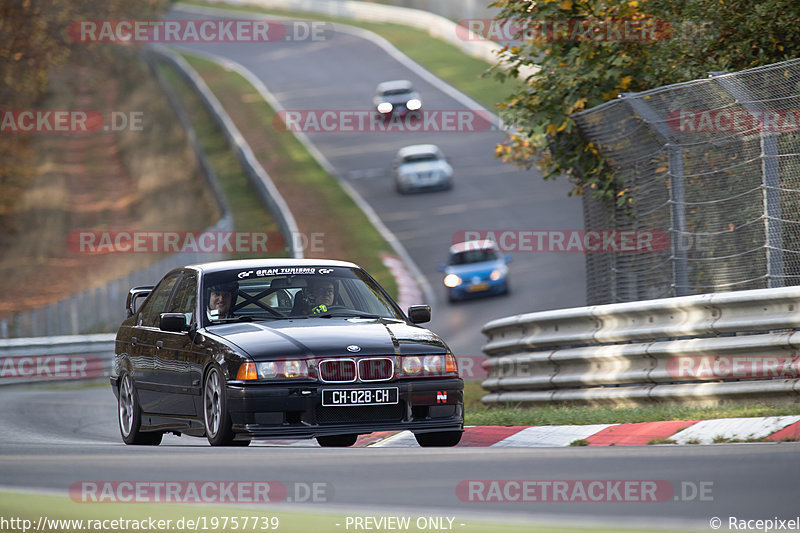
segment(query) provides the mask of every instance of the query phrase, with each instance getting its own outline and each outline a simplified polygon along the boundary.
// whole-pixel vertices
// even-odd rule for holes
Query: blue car
[[[445,274],[443,281],[448,293],[448,298],[450,302],[477,296],[504,294],[509,293],[508,272],[507,264],[512,258],[508,255],[504,256],[500,254],[495,243],[489,240],[461,242],[450,247],[448,264],[440,266],[440,270]]]

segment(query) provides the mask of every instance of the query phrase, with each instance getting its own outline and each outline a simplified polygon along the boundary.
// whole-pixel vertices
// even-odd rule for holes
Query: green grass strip
[[[476,426],[528,426],[606,424],[649,422],[673,420],[704,420],[722,418],[740,418],[772,416],[800,415],[800,405],[785,405],[756,402],[748,404],[725,402],[715,406],[698,406],[663,403],[645,406],[581,406],[558,404],[518,407],[506,405],[488,406],[481,403],[479,399],[487,394],[478,381],[467,381],[465,385],[465,424]]]

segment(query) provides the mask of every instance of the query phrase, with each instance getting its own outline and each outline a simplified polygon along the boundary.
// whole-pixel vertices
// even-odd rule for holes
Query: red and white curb
[[[405,310],[410,306],[424,301],[421,289],[400,258],[390,254],[382,254],[381,259],[383,263],[389,270],[393,276],[398,286],[398,295],[397,302],[400,307]]]
[[[677,444],[709,444],[717,442],[744,441],[763,439],[769,441],[800,440],[800,416],[778,416],[770,417],[736,418],[699,421],[670,421],[618,424],[544,426],[467,426],[458,447],[532,448],[569,446],[579,440],[583,446],[621,446],[646,445],[651,442],[671,441]],[[353,447],[377,447],[404,448],[419,447],[411,431],[385,431],[360,436]],[[300,440],[276,440],[256,441],[255,445],[274,446],[319,447],[314,439]]]
[[[706,444],[736,440],[745,441],[759,439],[778,441],[789,439],[800,440],[800,416],[780,416],[772,417],[736,418],[699,421],[672,421],[620,424],[547,426],[524,427],[486,426],[467,427],[458,447],[558,447],[569,446],[577,440],[591,446],[618,446],[645,445],[652,441],[670,440],[678,444]],[[375,447],[418,447],[413,435],[409,430],[388,435],[362,436],[357,445]]]

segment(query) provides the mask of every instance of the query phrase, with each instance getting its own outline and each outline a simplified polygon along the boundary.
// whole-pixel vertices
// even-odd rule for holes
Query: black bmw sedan
[[[171,270],[155,287],[134,287],[129,293],[126,306],[129,315],[118,330],[111,384],[118,401],[119,427],[125,444],[160,444],[164,432],[204,437],[213,445],[247,445],[254,438],[316,438],[321,446],[351,446],[359,435],[379,431],[411,430],[421,446],[454,446],[463,432],[463,381],[459,378],[456,360],[443,340],[418,324],[431,320],[429,306],[410,306],[407,316],[370,275],[354,264],[338,261],[275,259],[214,262]]]

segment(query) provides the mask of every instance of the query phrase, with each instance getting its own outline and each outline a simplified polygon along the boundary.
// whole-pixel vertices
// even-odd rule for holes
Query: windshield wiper
[[[390,317],[386,317],[379,315],[355,311],[350,313],[327,313],[315,315],[311,315],[312,317],[327,318],[339,317],[348,318],[380,319],[389,319],[396,320]]]
[[[256,320],[261,320],[248,315],[242,315],[244,316],[227,317],[225,318],[211,319],[212,325],[217,324],[229,323],[236,322],[250,322]]]

